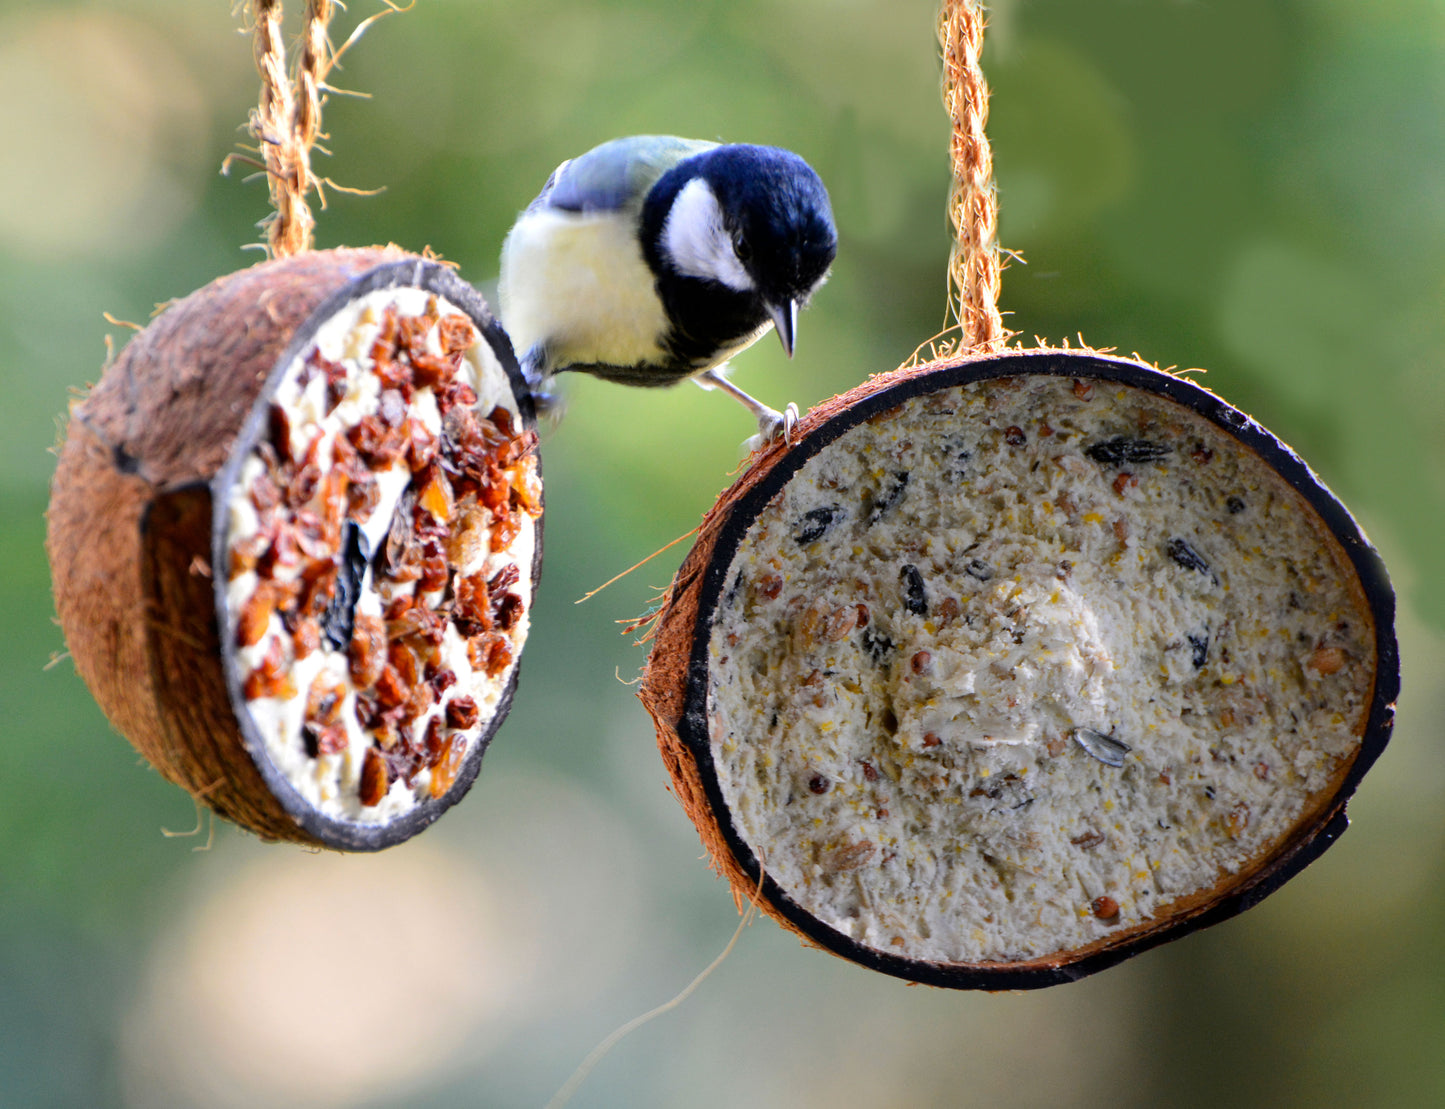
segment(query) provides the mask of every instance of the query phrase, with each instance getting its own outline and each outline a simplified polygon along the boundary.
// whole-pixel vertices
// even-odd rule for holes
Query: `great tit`
[[[666,136],[637,136],[610,141],[560,165],[508,233],[501,254],[499,308],[528,378],[544,403],[551,375],[572,370],[631,385],[664,386],[688,378],[733,395],[758,418],[760,441],[790,432],[798,414],[795,404],[778,414],[725,379],[726,362],[774,326],[789,357],[794,351],[797,312],[824,280],[836,253],[837,236],[827,192],[817,174],[796,154],[775,147],[721,144]]]

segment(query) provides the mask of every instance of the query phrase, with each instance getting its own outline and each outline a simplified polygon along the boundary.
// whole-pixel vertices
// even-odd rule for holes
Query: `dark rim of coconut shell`
[[[439,295],[470,318],[505,372],[525,429],[535,428],[536,418],[532,395],[524,379],[510,341],[480,294],[447,267],[418,258],[381,265],[364,273],[321,303],[297,331],[278,359],[242,428],[225,464],[212,482],[212,566],[225,567],[230,493],[244,461],[268,428],[271,400],[292,363],[309,352],[321,327],[351,302],[378,290],[412,288]],[[243,679],[234,649],[235,631],[227,606],[225,574],[216,574],[215,591],[217,625],[222,631],[222,660],[228,692],[245,747],[275,799],[303,830],[330,847],[353,851],[374,851],[398,844],[426,828],[469,791],[477,776],[485,750],[511,707],[520,668],[519,657],[496,706],[467,755],[451,788],[440,798],[425,800],[397,819],[371,824],[328,817],[314,808],[274,764],[242,694]],[[542,519],[534,521],[536,539],[532,569],[532,602],[541,573]]]
[[[1127,360],[1070,352],[1029,352],[928,367],[856,402],[808,435],[732,506],[720,527],[700,591],[684,707],[677,731],[697,764],[711,811],[733,856],[756,888],[759,871],[757,859],[734,825],[719,784],[707,728],[708,640],[714,613],[738,547],[759,513],[809,459],[854,427],[909,400],[958,385],[1025,375],[1045,375],[1117,382],[1163,396],[1200,415],[1254,453],[1302,495],[1342,547],[1356,573],[1375,625],[1376,669],[1373,692],[1360,748],[1341,786],[1314,821],[1276,847],[1271,857],[1241,884],[1219,900],[1189,909],[1148,931],[1125,934],[1118,939],[1017,963],[944,963],[899,957],[860,943],[825,924],[794,902],[772,878],[764,875],[761,896],[806,937],[838,955],[889,975],[941,987],[996,990],[1037,988],[1080,979],[1172,939],[1229,918],[1260,902],[1321,855],[1349,826],[1344,804],[1389,741],[1400,684],[1398,651],[1394,631],[1395,599],[1383,562],[1349,512],[1299,456],[1251,418],[1191,381]]]

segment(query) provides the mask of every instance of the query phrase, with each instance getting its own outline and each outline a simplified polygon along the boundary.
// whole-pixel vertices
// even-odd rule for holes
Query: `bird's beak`
[[[790,359],[793,355],[796,329],[797,303],[795,299],[790,298],[780,304],[769,304],[768,309],[785,352]]]

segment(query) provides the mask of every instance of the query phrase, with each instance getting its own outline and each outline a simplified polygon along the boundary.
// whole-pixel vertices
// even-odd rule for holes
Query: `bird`
[[[551,378],[562,372],[580,372],[632,386],[666,386],[687,379],[732,395],[757,418],[759,431],[752,446],[790,435],[799,415],[795,404],[778,413],[726,379],[728,361],[773,328],[789,358],[794,354],[798,312],[826,279],[837,252],[837,234],[828,193],[818,175],[800,155],[777,147],[713,142],[660,135],[615,138],[559,165],[509,231],[502,248],[498,289],[499,314],[541,408],[556,401]]]

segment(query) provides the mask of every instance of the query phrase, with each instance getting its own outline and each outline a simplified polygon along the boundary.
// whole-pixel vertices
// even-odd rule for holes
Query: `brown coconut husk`
[[[58,615],[77,669],[111,722],[166,777],[225,817],[266,838],[357,850],[383,847],[424,827],[471,784],[482,743],[442,805],[424,806],[404,828],[355,829],[307,815],[248,744],[228,689],[219,634],[213,548],[215,483],[280,362],[329,315],[328,300],[388,284],[416,284],[443,273],[475,303],[466,305],[485,338],[515,367],[509,345],[475,293],[434,263],[392,246],[302,253],[233,273],[170,305],[126,346],[95,387],[73,406],[52,487],[47,542]],[[491,726],[505,715],[509,693]]]
[[[882,374],[810,411],[798,424],[788,444],[777,442],[753,458],[750,467],[705,516],[696,542],[674,577],[652,629],[652,646],[638,695],[655,723],[659,748],[675,794],[697,829],[715,870],[728,881],[739,909],[751,901],[808,944],[883,973],[936,986],[997,990],[1041,987],[1077,979],[1251,907],[1315,860],[1349,826],[1344,805],[1389,740],[1399,688],[1399,658],[1394,632],[1394,597],[1384,565],[1347,510],[1291,450],[1254,421],[1202,387],[1140,363],[1083,352],[1041,350],[943,359]],[[880,417],[910,398],[962,382],[1032,372],[1120,382],[1162,394],[1192,409],[1241,441],[1288,481],[1335,540],[1340,574],[1348,581],[1360,615],[1373,626],[1376,654],[1373,689],[1356,730],[1362,739],[1354,756],[1339,767],[1321,802],[1297,821],[1291,834],[1232,877],[1173,902],[1154,919],[1100,941],[1022,963],[933,963],[899,957],[858,943],[808,914],[766,875],[766,858],[759,860],[735,830],[712,767],[706,694],[708,678],[707,641],[714,612],[738,541],[759,512],[807,458],[862,420]]]

